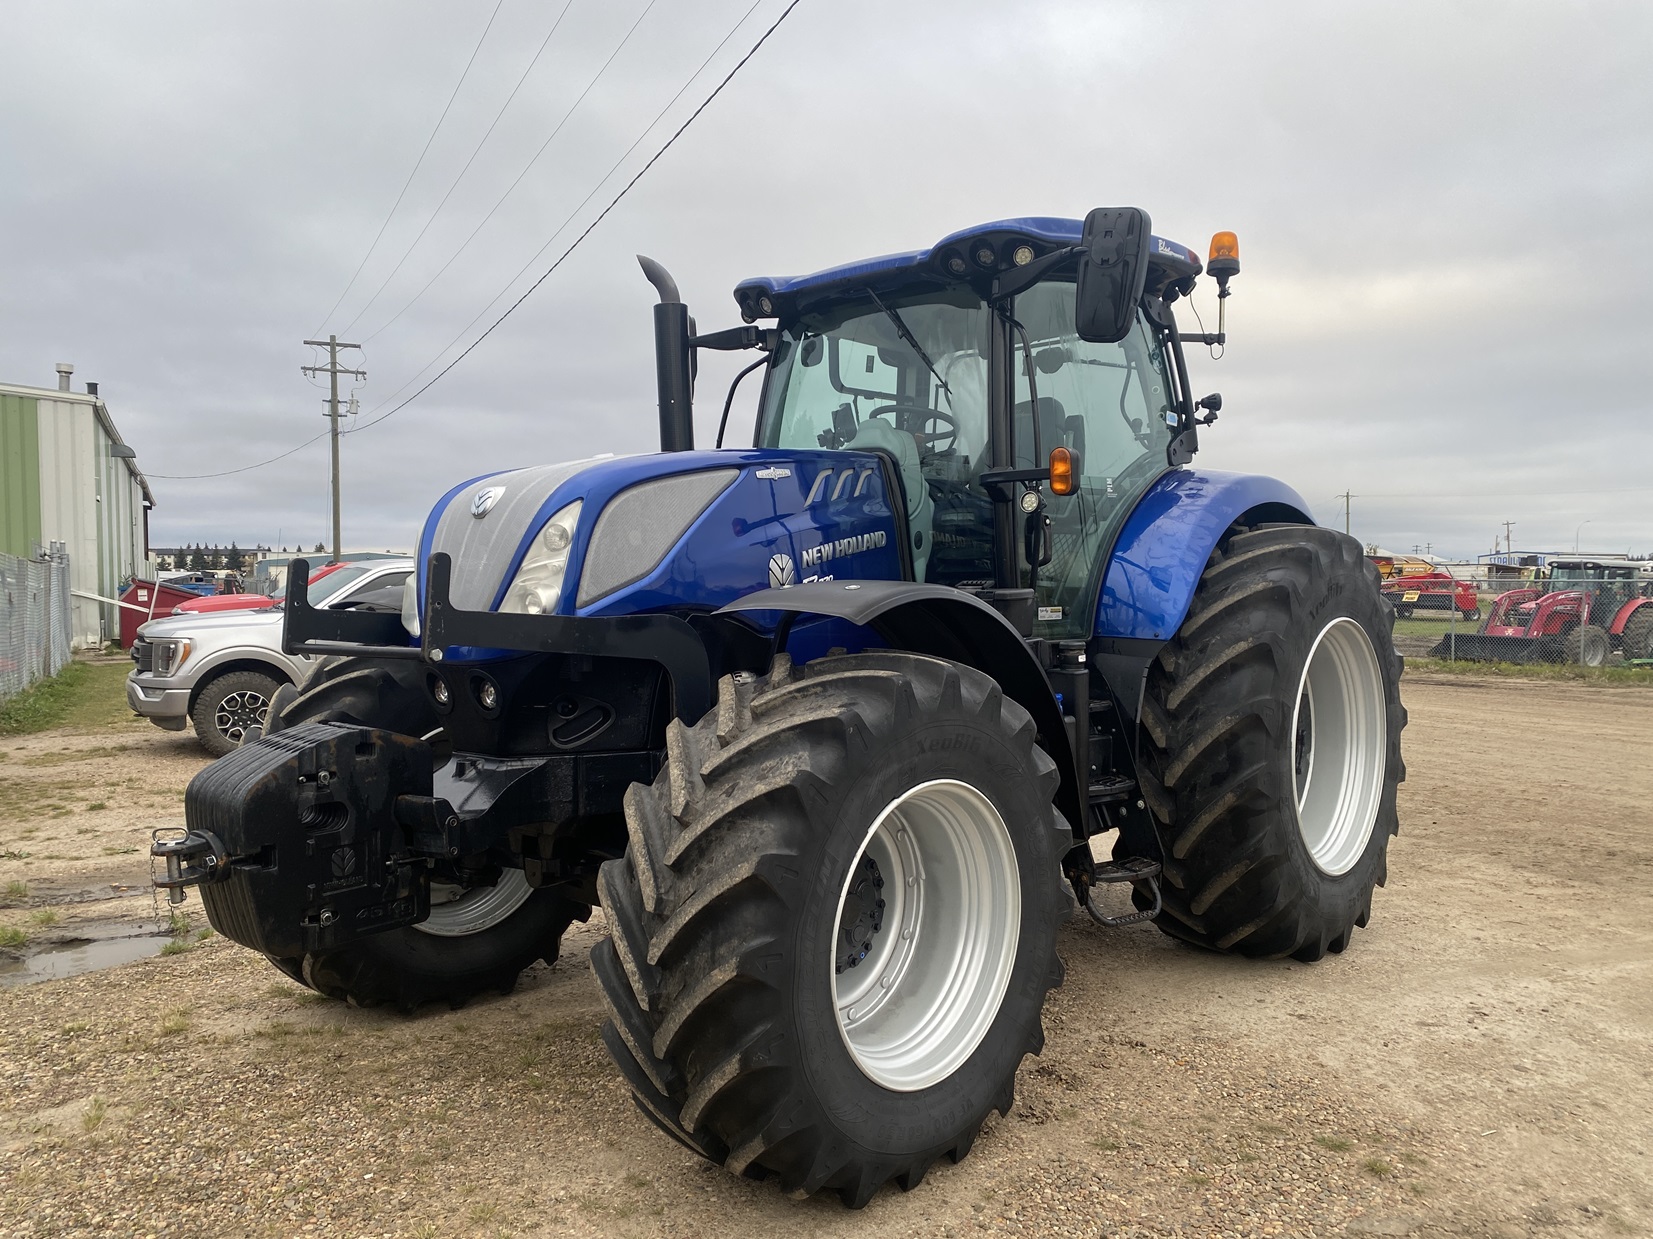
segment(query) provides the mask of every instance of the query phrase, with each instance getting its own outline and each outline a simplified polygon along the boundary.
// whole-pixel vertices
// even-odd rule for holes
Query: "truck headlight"
[[[530,614],[549,614],[555,611],[563,590],[564,579],[582,502],[578,499],[551,516],[533,540],[501,603],[500,611]]]
[[[159,639],[153,642],[153,674],[160,676],[170,676],[179,671],[191,653],[192,643],[189,638]]]

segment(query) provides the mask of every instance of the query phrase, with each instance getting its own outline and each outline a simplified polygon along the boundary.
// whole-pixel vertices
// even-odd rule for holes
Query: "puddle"
[[[136,930],[128,924],[90,924],[75,927],[78,936],[75,940],[44,945],[22,959],[0,962],[0,988],[22,985],[67,977],[120,965],[159,954],[172,937],[164,931]]]

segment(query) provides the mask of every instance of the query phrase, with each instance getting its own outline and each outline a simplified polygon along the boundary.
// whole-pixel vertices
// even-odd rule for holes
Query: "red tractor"
[[[1466,620],[1480,619],[1479,598],[1473,583],[1454,579],[1448,572],[1435,571],[1394,577],[1383,582],[1380,590],[1394,607],[1397,618],[1404,619],[1411,618],[1416,610],[1456,611]]]
[[[1629,661],[1653,658],[1653,566],[1632,560],[1551,560],[1546,581],[1499,595],[1477,634],[1448,635],[1431,652],[1431,656],[1502,662],[1561,662],[1602,667],[1616,649]]]

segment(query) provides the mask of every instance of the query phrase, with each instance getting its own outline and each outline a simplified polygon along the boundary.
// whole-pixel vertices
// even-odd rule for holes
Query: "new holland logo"
[[[796,571],[794,562],[790,555],[783,553],[777,553],[770,558],[768,566],[769,585],[773,588],[779,588],[796,584]]]
[[[505,488],[497,486],[483,489],[475,495],[470,505],[470,514],[475,518],[481,519],[490,512],[505,492]]]
[[[832,561],[883,547],[887,544],[886,531],[878,530],[865,534],[855,535],[804,549],[802,556],[805,568],[817,568]]]

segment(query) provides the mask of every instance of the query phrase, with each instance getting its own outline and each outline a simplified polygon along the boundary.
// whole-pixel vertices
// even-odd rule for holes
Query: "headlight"
[[[500,608],[503,612],[545,614],[554,612],[561,597],[565,574],[581,507],[581,500],[576,500],[551,516],[535,537],[507,591]]]
[[[153,674],[160,676],[170,676],[179,671],[191,653],[192,645],[191,640],[187,638],[160,639],[153,643]]]

